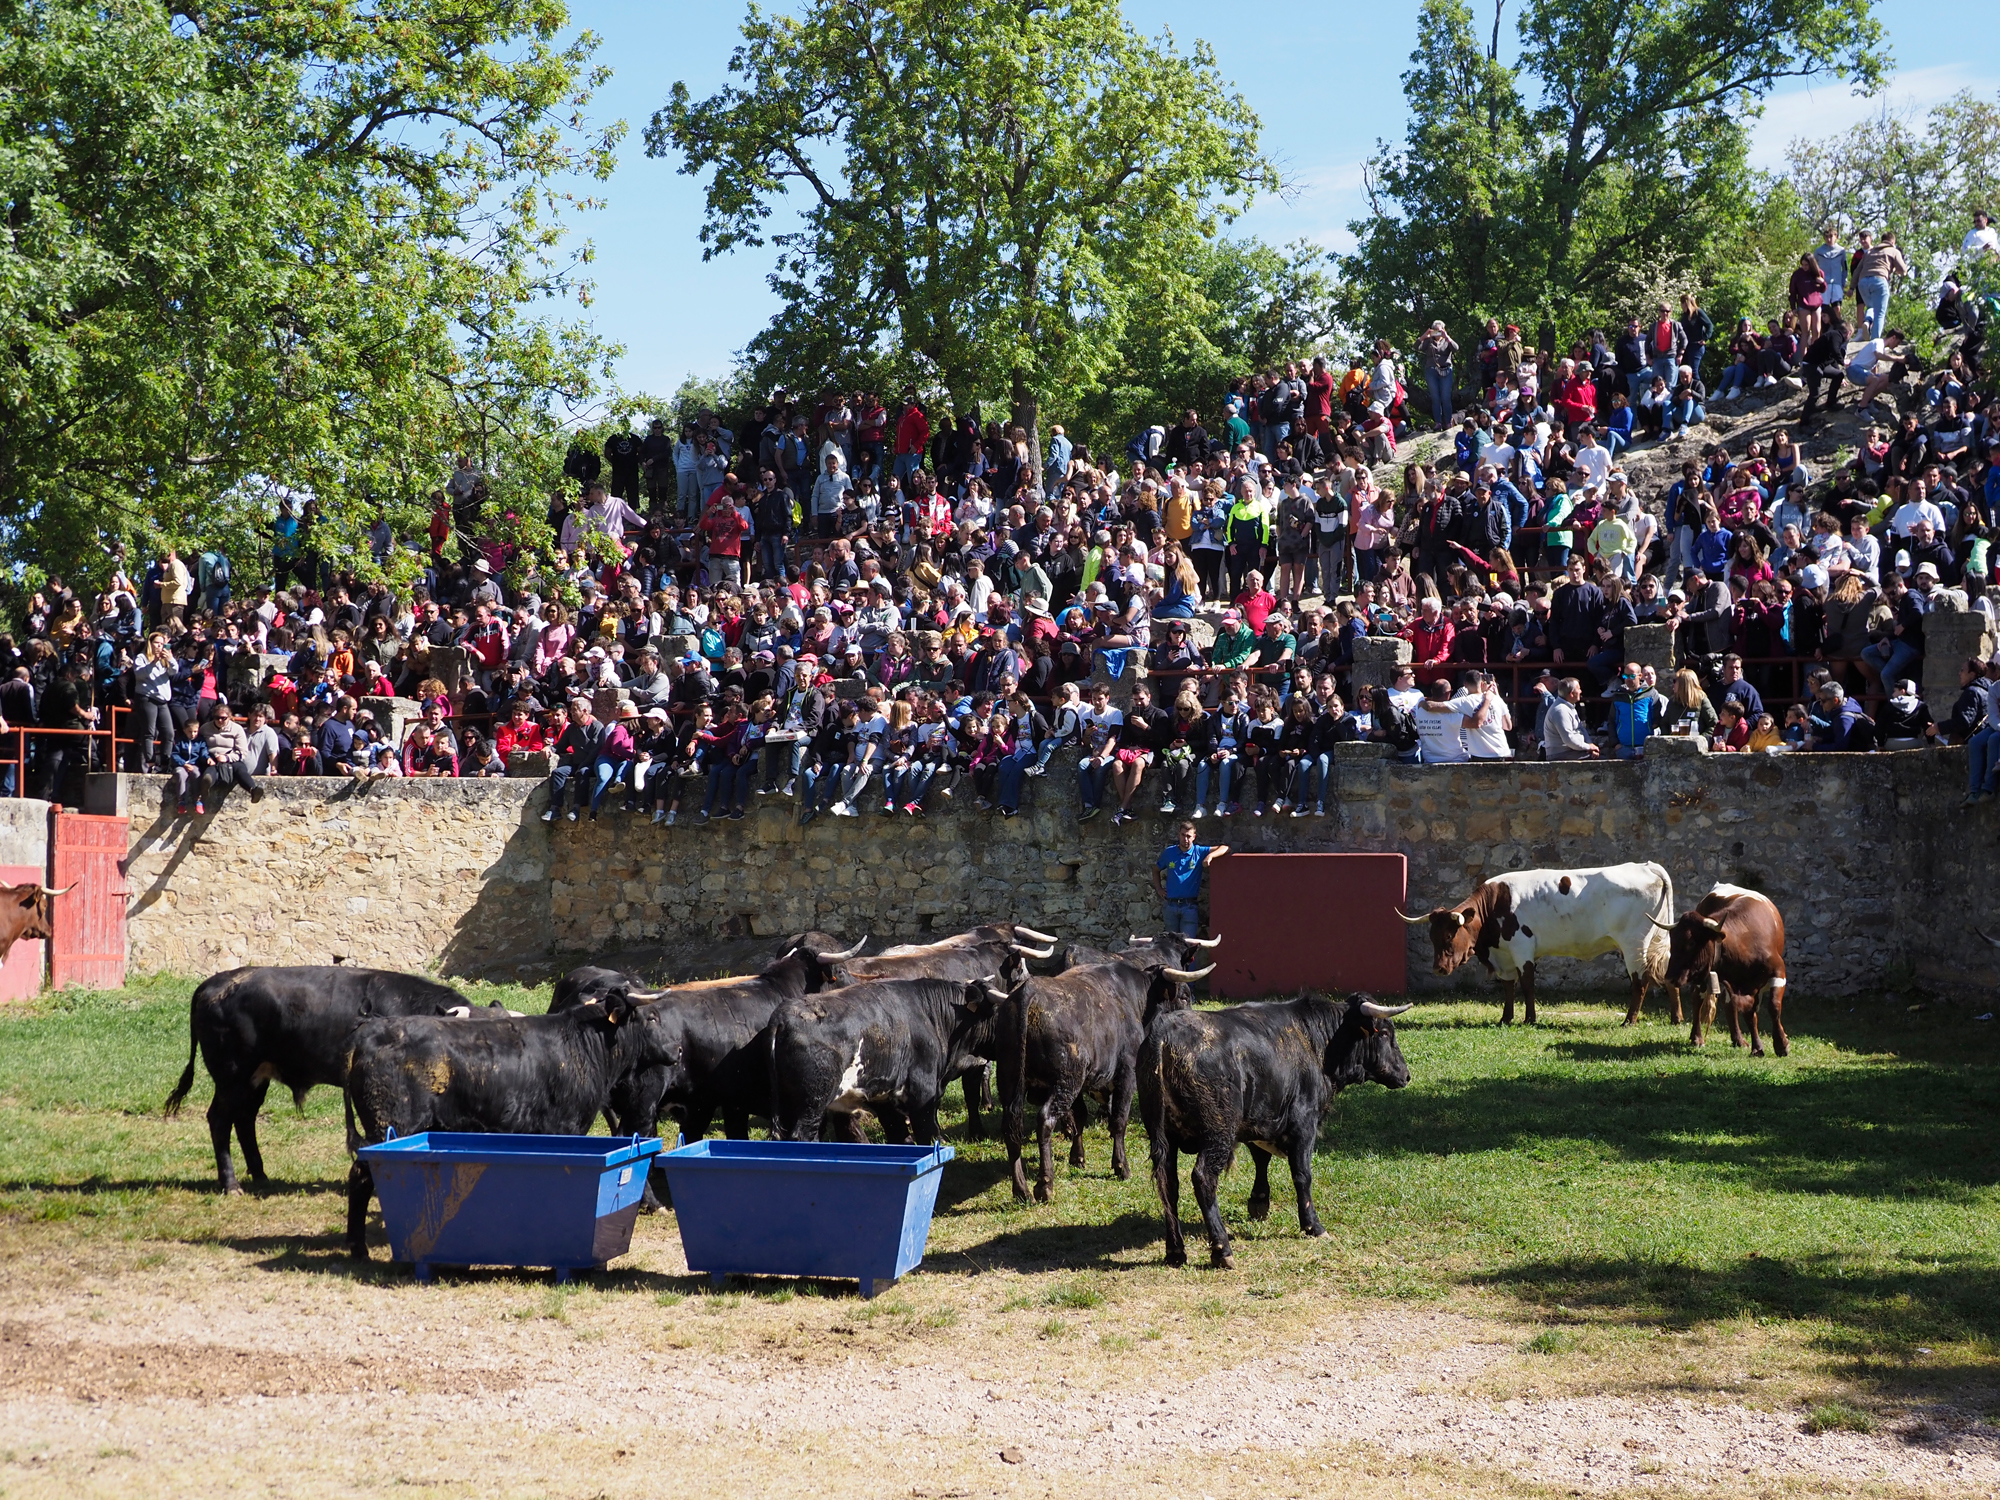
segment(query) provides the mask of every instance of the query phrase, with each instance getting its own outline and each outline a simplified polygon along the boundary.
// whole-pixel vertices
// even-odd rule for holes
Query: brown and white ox
[[[1590,959],[1617,952],[1634,987],[1625,1025],[1637,1023],[1650,984],[1668,986],[1674,1022],[1682,1020],[1679,994],[1667,978],[1668,946],[1659,917],[1673,913],[1671,877],[1658,863],[1629,863],[1614,866],[1563,871],[1535,870],[1509,873],[1487,880],[1457,905],[1402,919],[1413,925],[1428,925],[1434,949],[1434,973],[1447,976],[1474,957],[1500,980],[1503,1000],[1502,1024],[1512,1024],[1517,981],[1524,1001],[1526,1024],[1536,1023],[1535,964],[1546,956]]]
[[[1706,1023],[1713,1018],[1718,1001],[1726,995],[1732,1046],[1743,1046],[1742,1017],[1748,1014],[1752,1056],[1765,1053],[1758,1031],[1758,1001],[1769,990],[1774,1051],[1781,1057],[1788,1055],[1789,1043],[1781,1018],[1786,989],[1785,930],[1782,915],[1769,897],[1749,889],[1719,883],[1691,910],[1666,929],[1669,943],[1668,983],[1678,985],[1701,980],[1708,993],[1689,1007],[1694,1016],[1690,1044],[1704,1045]]]
[[[73,888],[52,889],[38,883],[0,887],[0,963],[4,963],[13,945],[19,941],[52,940],[52,899]]]

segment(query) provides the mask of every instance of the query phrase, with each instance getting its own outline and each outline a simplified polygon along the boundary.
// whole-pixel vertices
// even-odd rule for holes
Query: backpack
[[[1389,729],[1390,743],[1397,752],[1405,753],[1418,747],[1419,734],[1412,714],[1391,703],[1389,711]]]

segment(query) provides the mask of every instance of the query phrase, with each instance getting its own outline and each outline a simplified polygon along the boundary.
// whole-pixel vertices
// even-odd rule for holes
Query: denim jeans
[[[1657,355],[1651,360],[1649,373],[1660,377],[1670,392],[1677,380],[1677,359],[1671,355]]]
[[[1749,390],[1754,374],[1748,364],[1740,361],[1731,365],[1725,372],[1714,394],[1716,399],[1730,398]]]
[[[1234,756],[1226,756],[1219,762],[1212,762],[1204,758],[1197,767],[1196,776],[1195,802],[1197,807],[1208,805],[1208,794],[1211,772],[1215,773],[1217,790],[1215,804],[1219,807],[1228,803],[1232,773],[1236,763]]]
[[[1199,908],[1197,899],[1167,898],[1163,906],[1163,919],[1165,930],[1191,938],[1199,936]]]
[[[914,804],[921,807],[930,783],[937,769],[933,762],[919,760],[911,762],[900,770],[887,778],[890,783],[890,801],[898,808]]]
[[[1454,389],[1453,372],[1425,369],[1424,374],[1433,419],[1440,431],[1444,430],[1451,418]]]
[[[1985,725],[1975,731],[1968,742],[1968,794],[2000,792],[2000,730],[1991,725]]]
[[[742,808],[749,787],[751,762],[747,759],[741,764],[735,764],[726,756],[720,756],[707,770],[707,791],[703,807],[704,817],[714,813],[719,798],[724,813]]]
[[[1691,397],[1668,402],[1663,430],[1667,436],[1672,436],[1689,426],[1701,422],[1705,416],[1704,408]]]
[[[1000,808],[1017,811],[1020,803],[1027,767],[1037,754],[1031,741],[1024,741],[1017,748],[1001,759],[998,766],[996,800]]]
[[[1865,309],[1854,336],[1861,339],[1879,338],[1884,331],[1887,307],[1890,295],[1890,285],[1886,278],[1866,275],[1858,280],[1856,291]]]
[[[1082,809],[1087,811],[1097,808],[1102,801],[1104,785],[1111,762],[1086,759],[1079,762],[1078,783]]]
[[[1705,343],[1690,343],[1684,352],[1682,362],[1689,367],[1697,379],[1701,379],[1701,367],[1705,357],[1706,347]]]
[[[760,575],[766,579],[775,580],[783,577],[786,557],[786,538],[777,534],[765,534],[757,537],[757,556]]]
[[[1289,422],[1278,422],[1265,425],[1261,450],[1267,458],[1275,458],[1275,448],[1289,437],[1291,426]]]
[[[1629,440],[1624,433],[1613,431],[1608,431],[1604,434],[1603,441],[1608,451],[1614,458],[1622,451],[1629,446]]]
[[[1861,654],[1862,659],[1878,667],[1885,687],[1892,690],[1895,682],[1910,675],[1916,663],[1921,660],[1921,653],[1901,639],[1893,639],[1865,646]]]
[[[619,780],[625,763],[598,759],[592,769],[589,792],[589,810],[595,815],[608,788]]]
[[[923,455],[918,453],[898,454],[893,461],[893,471],[901,486],[906,488],[912,475],[922,467]]]
[[[804,766],[798,773],[798,805],[801,817],[823,811],[839,796],[840,780],[839,767],[824,767]]]
[[[1323,804],[1330,775],[1332,758],[1329,752],[1303,757],[1296,767],[1291,792],[1291,800],[1296,804]]]

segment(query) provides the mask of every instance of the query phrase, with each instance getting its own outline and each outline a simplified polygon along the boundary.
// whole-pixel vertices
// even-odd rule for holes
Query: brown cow
[[[0,886],[0,963],[4,963],[14,943],[25,940],[49,940],[53,938],[50,902],[53,897],[63,894],[75,886],[53,890],[39,883],[34,885]]]
[[[1741,1017],[1749,1015],[1752,1056],[1764,1055],[1758,1028],[1758,1000],[1767,988],[1771,995],[1773,1048],[1779,1057],[1787,1056],[1790,1044],[1781,1020],[1787,982],[1784,954],[1785,932],[1782,915],[1767,895],[1744,888],[1718,883],[1700,903],[1668,928],[1670,947],[1667,982],[1678,985],[1700,976],[1706,979],[1708,997],[1693,1004],[1692,1046],[1705,1044],[1705,1024],[1713,1016],[1718,999],[1726,993],[1732,1046],[1743,1046]]]

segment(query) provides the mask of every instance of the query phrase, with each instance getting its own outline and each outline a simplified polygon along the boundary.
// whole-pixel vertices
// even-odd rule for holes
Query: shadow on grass
[[[1386,1156],[1543,1150],[1568,1139],[1632,1159],[1701,1167],[1759,1190],[1902,1201],[1913,1197],[1962,1202],[2000,1182],[2000,1150],[1990,1126],[2000,1108],[2000,1076],[1989,1068],[1864,1063],[1809,1072],[1775,1063],[1736,1071],[1630,1069],[1624,1073],[1463,1079],[1396,1092],[1356,1090],[1329,1121],[1322,1149],[1334,1154],[1372,1152]]]
[[[56,1196],[87,1196],[142,1192],[183,1191],[221,1198],[214,1174],[201,1176],[124,1179],[91,1178],[68,1182],[20,1179],[0,1181],[0,1193],[31,1192]],[[274,1178],[261,1185],[244,1184],[244,1194],[251,1198],[278,1198],[344,1190],[344,1180],[289,1181]]]
[[[1022,1273],[1092,1269],[1130,1271],[1151,1264],[1151,1259],[1134,1261],[1133,1252],[1163,1246],[1163,1220],[1159,1214],[1127,1212],[1105,1221],[1091,1224],[1060,1223],[1030,1224],[1001,1231],[980,1242],[960,1247],[976,1264],[988,1270],[1005,1269]]]
[[[1637,1258],[1525,1261],[1464,1279],[1464,1284],[1502,1290],[1535,1307],[1597,1314],[1613,1322],[1652,1325],[1681,1330],[1742,1318],[1778,1318],[1826,1325],[1808,1336],[1841,1376],[1893,1395],[1913,1397],[1981,1387],[2000,1399],[2000,1267],[1947,1260],[1900,1266],[1857,1266],[1830,1255],[1789,1258],[1750,1256],[1714,1270]]]
[[[1566,1040],[1555,1042],[1550,1051],[1565,1062],[1620,1065],[1670,1058],[1677,1060],[1686,1059],[1691,1050],[1684,1035],[1680,1040],[1659,1039],[1624,1044]],[[1728,1051],[1729,1045],[1725,1020],[1719,1040],[1721,1048]],[[1712,1031],[1708,1045],[1716,1046],[1718,1039]]]

